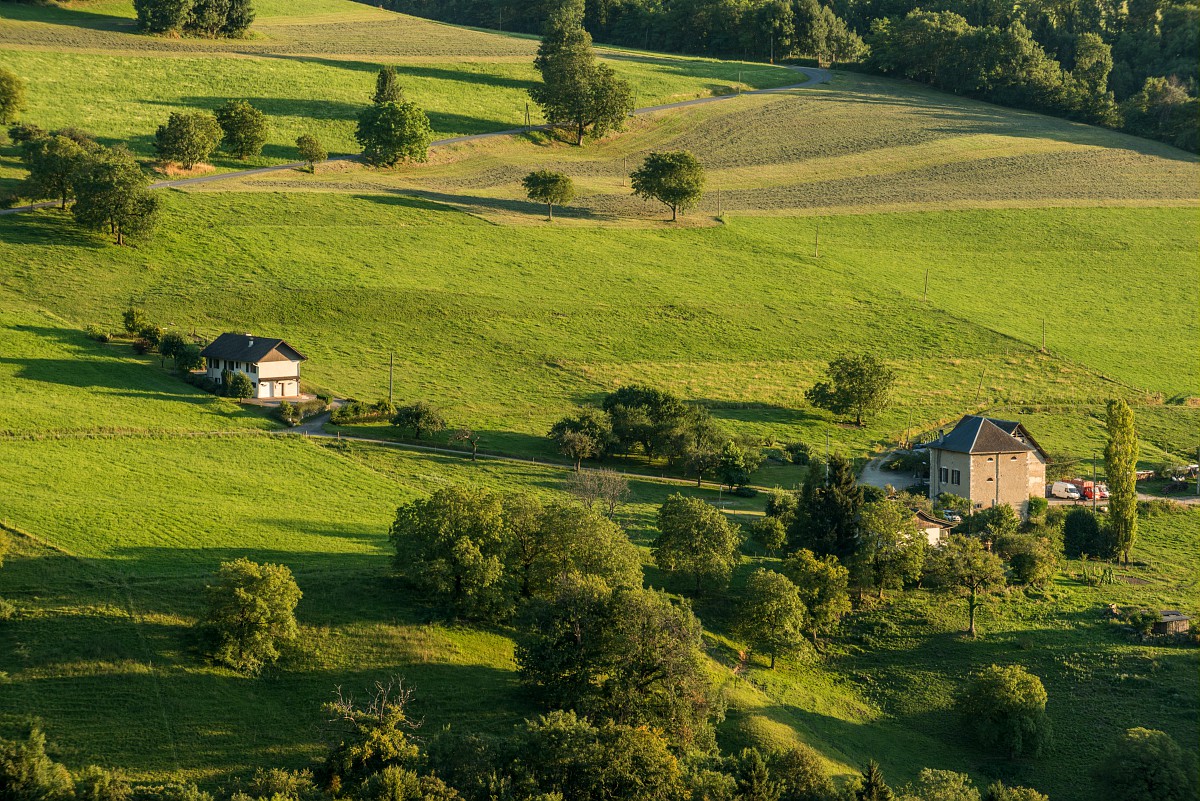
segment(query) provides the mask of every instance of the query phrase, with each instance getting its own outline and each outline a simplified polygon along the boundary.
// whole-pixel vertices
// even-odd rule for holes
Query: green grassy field
[[[228,41],[145,36],[132,32],[132,4],[117,2],[34,5],[8,4],[0,12],[0,65],[27,79],[29,101],[21,118],[47,128],[73,126],[88,130],[107,142],[124,141],[141,156],[153,157],[153,132],[172,112],[215,108],[230,99],[247,99],[268,115],[272,130],[262,156],[242,162],[216,155],[214,166],[227,169],[296,160],[294,140],[304,132],[318,136],[332,154],[359,152],[353,137],[358,113],[367,105],[381,62],[397,66],[407,98],[426,108],[438,137],[483,133],[524,125],[528,89],[538,77],[531,63],[537,41],[458,29],[341,0],[300,3],[295,9],[279,2],[260,10],[261,23],[252,39]],[[748,89],[800,83],[804,76],[780,67],[612,51],[611,64],[633,87],[640,106]],[[11,182],[20,174],[10,166],[0,177]],[[542,121],[536,106],[532,111],[534,122]]]
[[[717,406],[717,414],[752,433],[818,441],[830,430],[835,442],[858,448],[994,404],[1098,403],[1115,393],[1140,400],[1186,393],[1195,383],[1195,361],[1174,345],[1177,332],[1193,330],[1196,293],[1172,278],[1188,267],[1197,212],[1182,208],[999,210],[825,217],[821,258],[795,248],[815,230],[812,218],[738,218],[723,226],[682,229],[523,227],[521,237],[443,205],[398,196],[288,193],[171,194],[163,233],[143,248],[117,249],[74,227],[56,210],[4,218],[0,255],[23,265],[3,280],[1,291],[33,299],[66,321],[114,326],[130,296],[146,306],[153,318],[212,335],[233,328],[282,335],[310,357],[305,376],[340,393],[373,399],[386,391],[388,352],[397,354],[396,397],[439,403],[455,423],[473,426],[515,452],[544,453],[540,437],[556,416],[625,382],[647,381]],[[845,429],[801,399],[825,360],[849,348],[869,348],[882,354],[900,373],[895,405],[865,429]],[[1114,310],[1130,296],[1154,314],[1119,314]],[[1066,270],[1083,277],[1078,285],[1056,290]],[[561,257],[571,250],[591,255],[565,269]],[[1051,355],[1038,355],[1043,316]],[[927,268],[931,295],[920,301]]]
[[[0,736],[38,715],[65,763],[125,766],[137,779],[193,778],[213,787],[259,766],[303,767],[319,754],[320,704],[338,684],[356,692],[395,673],[412,683],[427,727],[451,724],[501,732],[535,711],[515,683],[513,629],[452,626],[415,601],[389,576],[387,530],[397,504],[451,483],[561,497],[566,470],[272,435],[263,413],[200,393],[124,344],[98,344],[81,333],[87,323],[115,329],[128,302],[142,304],[159,324],[211,336],[230,329],[284,337],[310,357],[303,372],[310,385],[371,400],[386,393],[388,353],[395,353],[397,400],[428,400],[481,433],[485,450],[552,459],[544,433],[554,418],[627,382],[649,382],[708,405],[731,429],[765,439],[800,440],[859,456],[977,410],[1021,419],[1050,452],[1087,458],[1104,443],[1103,402],[1117,396],[1134,401],[1145,467],[1195,453],[1200,407],[1179,402],[1197,394],[1197,158],[1162,144],[875,78],[838,73],[831,84],[783,95],[747,97],[632,120],[627,132],[579,150],[538,134],[435,149],[427,165],[372,171],[344,162],[211,185],[198,192],[164,191],[165,223],[152,241],[120,249],[56,211],[0,217],[0,520],[23,536],[0,574],[0,595],[17,604],[19,617],[0,626]],[[697,602],[714,671],[731,703],[719,735],[724,749],[807,741],[843,776],[874,756],[897,785],[928,765],[1031,784],[1064,801],[1094,797],[1085,777],[1114,733],[1137,724],[1164,729],[1196,754],[1197,650],[1135,643],[1101,616],[1107,603],[1200,612],[1195,566],[1200,511],[1143,518],[1137,559],[1114,586],[1086,587],[1072,563],[1044,594],[1011,593],[984,611],[979,642],[961,639],[962,605],[916,590],[855,614],[821,660],[810,654],[773,672],[755,661],[742,673],[726,595]],[[214,107],[229,97],[248,97],[270,115],[274,132],[259,165],[291,158],[296,134],[317,131],[335,151],[352,151],[353,117],[366,101],[378,63],[392,63],[442,135],[498,130],[521,121],[536,40],[444,26],[341,0],[260,0],[252,37],[232,42],[138,36],[127,0],[0,7],[0,62],[30,79],[30,122],[81,126],[150,155],[150,134],[171,110]],[[290,565],[302,589],[302,643],[277,671],[252,681],[205,664],[189,644],[204,581],[221,560],[241,555]],[[1058,741],[1045,760],[1008,764],[989,759],[961,736],[949,702],[966,673],[990,662],[1020,662],[1045,680]],[[640,105],[796,81],[787,69],[610,50],[601,54],[637,86]],[[802,397],[829,358],[852,348],[877,352],[899,373],[893,406],[860,429],[808,406]],[[663,224],[664,210],[631,197],[623,174],[652,149],[691,148],[707,168],[709,193],[680,226]],[[645,556],[647,584],[678,590],[648,559],[656,508],[676,485],[638,479],[618,517]],[[553,226],[522,195],[518,179],[539,166],[570,173],[580,196]],[[792,487],[804,470],[770,463],[754,481]],[[22,177],[14,149],[0,150],[0,192]],[[760,512],[763,499],[719,499],[737,521]],[[734,577],[735,590],[762,560],[748,555]],[[390,437],[386,426],[350,426],[347,432]]]

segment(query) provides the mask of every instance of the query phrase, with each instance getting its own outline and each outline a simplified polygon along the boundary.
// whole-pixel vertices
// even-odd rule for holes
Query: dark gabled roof
[[[269,355],[276,352],[285,359],[304,362],[305,357],[281,339],[258,337],[248,334],[224,333],[201,351],[201,355],[207,358],[212,358],[257,363],[266,360]]]
[[[938,526],[943,529],[952,529],[954,524],[949,521],[939,518],[934,515],[927,513],[917,508],[912,510],[917,519],[926,523]]]
[[[1190,621],[1190,618],[1177,610],[1161,610],[1160,615],[1161,622],[1186,621]]]
[[[1018,422],[993,419],[976,415],[968,415],[963,417],[951,432],[930,443],[928,447],[949,451],[965,453],[1015,453],[1041,450]],[[1025,442],[1017,436],[1023,436],[1030,442]]]

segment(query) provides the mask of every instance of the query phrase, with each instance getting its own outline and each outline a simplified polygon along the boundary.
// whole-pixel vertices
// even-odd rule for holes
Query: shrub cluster
[[[309,400],[304,400],[296,402],[282,401],[275,411],[275,416],[282,422],[290,426],[298,425],[306,418],[323,412],[328,408],[328,404],[321,398]]]
[[[335,408],[331,415],[331,422],[338,425],[383,420],[389,420],[396,415],[396,408],[391,402],[384,398],[371,403],[349,398],[341,407]]]
[[[572,460],[578,468],[583,459],[601,459],[620,453],[628,456],[637,451],[650,462],[661,457],[669,468],[679,468],[700,481],[706,476],[715,476],[731,488],[744,486],[763,461],[762,447],[758,443],[734,438],[717,424],[706,407],[687,403],[669,392],[644,385],[627,385],[605,396],[601,408],[581,407],[575,414],[557,421],[547,434],[561,453]]]

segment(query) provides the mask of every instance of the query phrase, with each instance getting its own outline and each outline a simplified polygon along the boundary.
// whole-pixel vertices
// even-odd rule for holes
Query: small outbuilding
[[[918,509],[914,509],[915,520],[918,530],[924,534],[930,546],[935,547],[939,546],[945,536],[949,534],[954,524]]]
[[[1159,621],[1154,623],[1152,629],[1153,633],[1161,635],[1174,634],[1186,634],[1190,627],[1190,618],[1177,610],[1162,610],[1159,617]]]
[[[248,333],[224,333],[200,352],[206,360],[206,375],[219,385],[226,373],[243,372],[250,380],[257,398],[294,398],[300,396],[300,362],[305,361],[305,357],[281,339],[258,337]]]

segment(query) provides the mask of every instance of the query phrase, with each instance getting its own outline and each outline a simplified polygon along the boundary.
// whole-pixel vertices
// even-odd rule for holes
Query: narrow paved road
[[[635,109],[633,115],[642,115],[733,99],[742,95],[757,95],[781,93],[802,89],[810,89],[830,81],[832,74],[830,70],[809,67],[789,66],[788,68],[803,74],[809,79],[805,82],[781,87],[746,91],[742,93],[699,98],[662,105]],[[237,171],[155,182],[150,185],[152,189],[185,187],[302,168],[307,163],[302,161]],[[432,142],[430,148],[443,147],[478,140],[523,134],[532,131],[548,130],[551,126],[539,125],[443,139]],[[23,206],[0,210],[0,215],[15,214],[58,205],[58,201],[46,201]],[[337,156],[329,161],[358,161],[360,157],[356,155]]]
[[[884,469],[883,464],[893,455],[894,451],[889,451],[868,461],[859,476],[858,480],[860,484],[875,487],[882,489],[889,485],[898,490],[903,490],[918,483],[916,477],[912,475]]]

